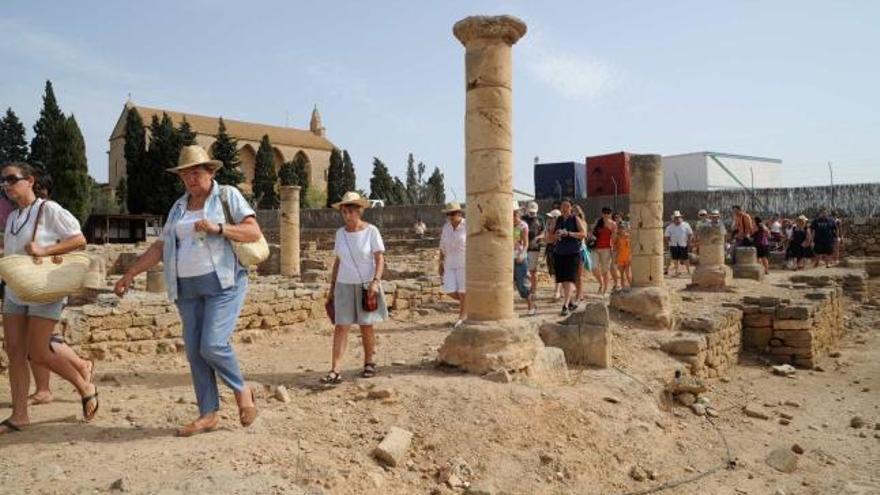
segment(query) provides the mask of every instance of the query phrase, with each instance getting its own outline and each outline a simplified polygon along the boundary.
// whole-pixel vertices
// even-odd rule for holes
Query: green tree
[[[405,185],[406,189],[406,204],[419,204],[419,186],[414,157],[412,153],[409,153],[407,158],[406,179]]]
[[[159,215],[166,215],[169,211],[171,206],[182,193],[184,189],[180,181],[175,175],[167,173],[167,169],[176,167],[180,151],[180,140],[169,116],[163,112],[162,119],[154,114],[150,127],[150,141],[147,153],[146,176],[149,177],[152,185],[141,192],[144,197],[144,212]],[[133,190],[130,186],[129,195]]]
[[[329,163],[327,185],[327,201],[326,206],[329,207],[334,203],[339,202],[346,191],[346,185],[344,177],[344,166],[341,153],[338,148],[334,148],[331,153]]]
[[[127,180],[120,180],[117,189],[116,187],[115,198],[116,206],[119,212],[128,213],[127,203],[128,195]]]
[[[224,164],[216,173],[215,178],[219,184],[237,186],[245,181],[245,177],[240,168],[240,164],[237,140],[236,140],[227,133],[225,123],[221,116],[218,126],[218,132],[213,148],[213,158],[220,161]]]
[[[373,162],[373,167],[372,176],[370,180],[370,198],[384,200],[389,206],[394,198],[394,180],[389,172],[388,168],[378,157],[374,157]]]
[[[33,128],[35,133],[30,145],[30,153],[28,161],[32,163],[40,162],[46,165],[49,173],[54,175],[54,168],[50,163],[52,138],[55,132],[55,127],[64,123],[66,119],[57,102],[51,81],[46,81],[43,99],[43,105],[40,112],[40,116]]]
[[[126,116],[125,131],[124,156],[126,163],[126,177],[117,184],[117,199],[125,202],[128,211],[134,214],[139,214],[147,211],[146,201],[155,178],[151,173],[147,160],[147,151],[146,134],[143,121],[139,113],[135,108],[130,107]],[[129,194],[128,190],[138,192],[137,194]],[[121,189],[125,194],[120,194]]]
[[[297,181],[296,185],[301,186],[300,197],[300,204],[301,208],[312,207],[319,207],[323,206],[323,202],[313,204],[309,202],[310,186],[311,179],[308,166],[308,161],[305,155],[299,152],[293,159],[294,171]]]
[[[299,179],[297,175],[294,162],[291,159],[291,161],[283,163],[278,173],[278,178],[280,185],[287,186],[298,185]]]
[[[74,116],[71,116],[55,127],[55,131],[51,139],[51,153],[49,163],[53,164],[55,169],[51,174],[54,184],[53,199],[63,206],[78,218],[81,222],[85,222],[90,212],[92,191],[92,180],[88,173],[85,145],[82,135]]]
[[[344,192],[357,190],[355,167],[347,150],[343,150],[343,174]]]
[[[25,127],[11,108],[8,108],[4,117],[0,117],[0,164],[11,161],[23,161],[27,159],[28,151],[28,147],[25,135]]]
[[[256,155],[255,166],[255,174],[253,182],[253,192],[255,201],[259,209],[274,209],[279,207],[279,198],[276,189],[278,179],[274,165],[274,153],[268,135],[264,135],[261,140],[260,146]]]
[[[192,145],[196,144],[196,133],[192,130],[191,126],[188,122],[184,116],[182,121],[179,126],[177,130],[177,134],[179,142],[180,147]]]
[[[394,184],[392,190],[392,196],[390,199],[389,205],[400,205],[407,204],[408,200],[407,189],[402,180],[398,177],[394,177]]]
[[[425,203],[430,204],[442,204],[446,202],[444,176],[440,171],[439,167],[435,167],[433,173],[426,182],[425,191]]]

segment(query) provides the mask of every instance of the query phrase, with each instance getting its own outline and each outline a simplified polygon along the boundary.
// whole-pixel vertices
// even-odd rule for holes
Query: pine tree
[[[374,156],[373,163],[373,170],[370,182],[370,199],[380,199],[391,205],[394,198],[394,180],[390,174],[386,165],[378,158]]]
[[[344,165],[340,149],[334,148],[331,154],[329,162],[327,185],[327,201],[326,206],[329,207],[333,204],[341,200],[346,191],[345,186],[345,180],[343,176],[344,172]]]
[[[409,153],[407,161],[406,176],[406,181],[405,185],[406,189],[406,204],[419,204],[419,184],[415,166],[415,162],[413,154]]]
[[[300,204],[301,208],[309,207],[307,199],[310,187],[310,177],[307,160],[304,154],[298,153],[293,160],[294,171],[297,181],[296,185],[301,186],[300,195]]]
[[[407,204],[408,200],[407,188],[403,182],[399,177],[394,177],[393,181],[392,196],[391,201],[387,204],[394,205],[402,205]]]
[[[38,162],[46,165],[49,173],[53,173],[54,169],[50,162],[51,158],[51,140],[54,134],[55,127],[64,123],[67,119],[59,107],[56,99],[51,81],[47,80],[43,100],[43,106],[40,112],[40,116],[33,128],[35,133],[30,146],[30,154],[27,161],[34,163]]]
[[[89,216],[91,205],[92,180],[88,173],[85,145],[82,135],[74,116],[71,116],[55,127],[55,131],[51,138],[51,153],[49,163],[53,164],[55,170],[50,173],[54,182],[53,199],[63,206],[83,223]]]
[[[261,140],[260,146],[256,155],[255,166],[255,174],[253,182],[253,192],[255,201],[260,209],[276,209],[279,205],[279,198],[276,190],[277,180],[277,176],[274,165],[274,153],[268,135],[264,135]]]
[[[180,147],[187,146],[197,144],[196,139],[196,133],[192,130],[191,126],[188,122],[184,116],[182,121],[177,130],[177,134]]]
[[[344,191],[356,191],[357,189],[355,167],[347,150],[343,150],[343,173]]]
[[[219,120],[218,131],[214,145],[213,150],[214,159],[221,161],[223,165],[216,173],[215,178],[219,184],[237,186],[246,180],[243,173],[240,169],[240,164],[237,140],[231,137],[226,131],[225,124],[221,116]]]
[[[116,189],[115,196],[116,205],[119,211],[125,213],[129,213],[127,205],[128,201],[128,194],[127,181],[122,179]]]
[[[125,202],[128,212],[135,214],[145,213],[146,209],[145,201],[147,197],[146,191],[150,190],[154,179],[150,172],[147,161],[147,153],[146,134],[143,121],[139,113],[134,107],[130,107],[126,116],[125,131],[124,156],[126,163],[126,178],[117,184],[117,199]],[[128,191],[135,191],[137,194],[129,194]]]
[[[25,135],[25,128],[11,108],[8,108],[4,117],[0,117],[0,164],[12,161],[26,161],[28,153],[28,147]]]
[[[163,112],[162,119],[154,114],[150,127],[150,141],[147,153],[147,163],[144,168],[146,176],[150,178],[151,187],[144,189],[141,193],[144,197],[144,212],[164,216],[169,212],[171,206],[182,193],[184,189],[180,181],[175,175],[167,173],[166,169],[175,167],[179,158],[180,148],[180,139],[171,119],[167,114]],[[133,189],[129,188],[130,195]]]
[[[433,172],[429,179],[427,180],[425,188],[425,202],[428,204],[442,204],[446,202],[445,191],[444,176],[440,171],[439,167],[435,167]]]

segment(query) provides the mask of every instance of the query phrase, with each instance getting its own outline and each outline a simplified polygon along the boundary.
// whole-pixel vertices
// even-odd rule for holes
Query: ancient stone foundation
[[[661,343],[661,349],[688,365],[693,376],[713,378],[727,375],[732,367],[737,364],[741,346],[742,312],[734,308],[719,308],[710,313],[690,316],[682,319],[678,324],[679,331],[675,337],[664,339]]]
[[[602,302],[588,302],[585,308],[576,311],[560,324],[549,322],[542,325],[540,329],[540,336],[545,345],[562,349],[564,353],[565,361],[571,364],[575,364],[605,368],[612,366],[612,355],[611,351],[612,337],[608,309]]]

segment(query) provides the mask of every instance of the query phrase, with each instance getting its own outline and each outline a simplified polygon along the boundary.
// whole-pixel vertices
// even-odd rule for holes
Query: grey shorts
[[[533,272],[538,270],[538,264],[541,257],[540,251],[527,251],[528,261],[528,271]]]
[[[378,310],[371,312],[366,312],[362,309],[361,300],[361,294],[363,290],[361,284],[350,284],[336,283],[334,290],[334,298],[335,320],[335,325],[373,325],[388,319],[387,307],[384,298],[384,291],[380,288],[378,292]]]
[[[41,304],[31,304],[23,303],[21,304],[10,301],[8,297],[4,297],[2,311],[3,314],[32,316],[50,320],[59,321],[60,319],[64,304],[64,299],[53,303]]]

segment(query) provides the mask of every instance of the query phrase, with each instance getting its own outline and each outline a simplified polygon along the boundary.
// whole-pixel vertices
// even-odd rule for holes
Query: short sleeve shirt
[[[665,236],[669,238],[669,245],[677,247],[688,247],[688,237],[694,234],[688,222],[682,222],[677,225],[673,223],[668,225],[665,230]]]
[[[380,232],[374,225],[368,224],[366,228],[356,232],[347,232],[343,226],[336,231],[334,251],[340,261],[337,276],[337,282],[345,284],[357,284],[371,282],[375,276],[375,253],[384,252],[385,248]]]
[[[466,219],[462,219],[461,222],[457,228],[453,228],[450,222],[446,222],[441,232],[440,245],[440,249],[443,253],[444,257],[444,268],[449,269],[465,269],[465,259],[467,235]]]

